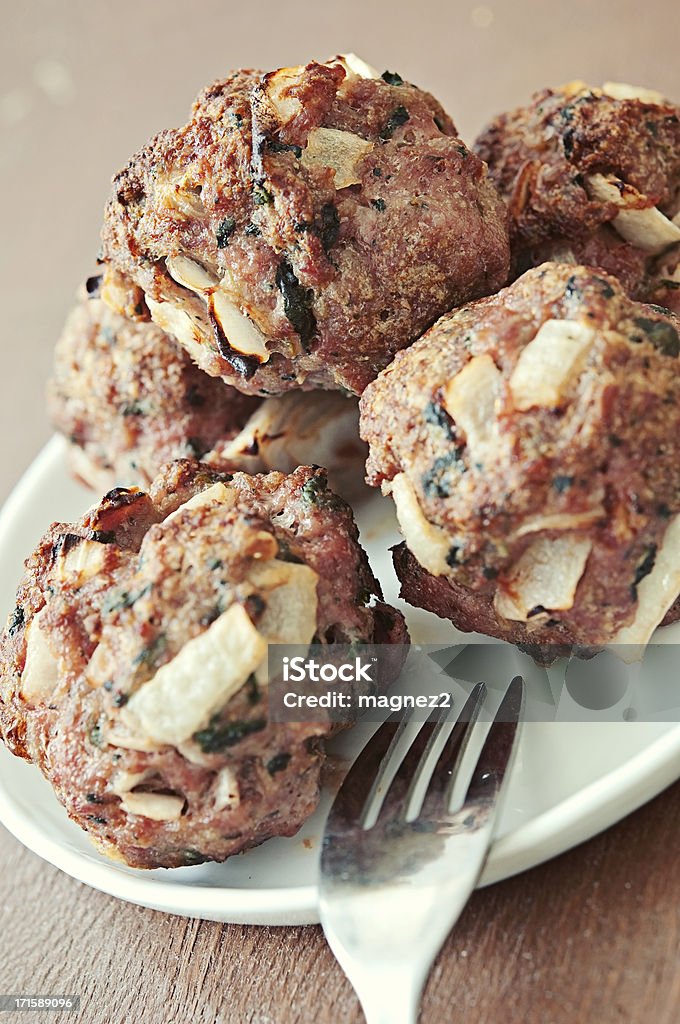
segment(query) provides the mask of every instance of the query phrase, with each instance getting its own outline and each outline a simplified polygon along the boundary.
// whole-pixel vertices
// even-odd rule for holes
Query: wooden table
[[[572,0],[568,5],[554,0],[423,0],[372,5],[363,0],[347,0],[335,6],[314,0],[235,5],[219,0],[95,3],[84,0],[28,0],[5,7],[0,45],[0,168],[3,239],[0,280],[3,317],[3,372],[0,376],[0,435],[5,439],[0,474],[0,501],[50,433],[42,399],[54,342],[77,284],[91,270],[109,177],[153,131],[182,121],[199,86],[235,65],[270,67],[351,50],[430,89],[442,99],[468,140],[495,111],[524,100],[533,89],[571,79],[631,81],[680,97],[677,63],[680,11],[678,0]],[[429,1024],[591,1024],[676,1024],[680,1019],[680,784],[626,821],[575,851],[519,877],[476,894],[436,964],[425,995],[423,1021]],[[362,1020],[355,999],[317,929],[257,929],[182,920],[126,905],[82,887],[44,864],[0,830],[0,991],[80,992],[85,1024],[195,1022],[241,1024],[335,1024]],[[27,1020],[55,1019],[35,1012]]]
[[[680,783],[635,814],[579,848],[529,872],[475,894],[436,963],[425,991],[422,1024],[677,1024],[680,1017]],[[320,928],[252,928],[181,919],[123,904],[71,880],[26,851],[3,831],[0,839],[0,990],[81,994],[82,1012],[62,1018],[92,1024],[170,1024],[358,1024],[363,1020],[356,998],[326,945]]]

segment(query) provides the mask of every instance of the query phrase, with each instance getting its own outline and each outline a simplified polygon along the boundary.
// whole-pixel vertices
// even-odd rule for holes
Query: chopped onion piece
[[[112,792],[120,797],[132,791],[138,785],[150,778],[154,773],[153,769],[146,769],[140,772],[119,771],[115,774],[112,780]]]
[[[669,246],[680,242],[680,228],[655,207],[642,210],[622,211],[612,222],[613,227],[625,240],[647,252],[654,254],[659,253]]]
[[[189,313],[172,302],[164,301],[158,302],[147,296],[146,300],[148,308],[154,323],[167,333],[175,337],[184,347],[192,358],[200,365],[204,354],[204,345],[201,333],[195,325]]]
[[[617,645],[625,645],[631,649],[618,652],[623,660],[638,660],[643,650],[653,633],[680,592],[680,514],[670,522],[666,530],[661,544],[656,553],[654,565],[650,573],[637,584],[637,606],[635,616],[630,625],[621,628],[611,642]]]
[[[214,791],[214,803],[215,809],[219,811],[224,809],[235,810],[240,804],[240,791],[237,777],[232,768],[226,766],[220,770],[217,776]]]
[[[278,69],[265,75],[262,81],[264,95],[274,111],[279,125],[285,125],[290,121],[301,111],[302,107],[300,100],[290,95],[290,88],[298,84],[305,69],[303,65]]]
[[[166,517],[163,523],[167,524],[187,511],[217,505],[233,506],[237,500],[238,492],[236,488],[228,487],[223,483],[218,482],[193,496]]]
[[[175,821],[180,818],[185,802],[184,798],[167,794],[141,793],[128,793],[121,798],[121,805],[126,812],[133,815],[145,817],[157,821]]]
[[[378,79],[380,76],[376,68],[366,62],[360,57],[353,53],[340,54],[336,60],[329,63],[342,63],[343,66],[356,76],[367,79]]]
[[[385,489],[385,493],[391,491],[395,504],[397,517],[408,548],[423,567],[429,572],[436,576],[446,575],[451,569],[447,561],[454,541],[444,530],[428,521],[420,507],[416,493],[410,481],[404,473],[399,473]]]
[[[374,149],[374,144],[353,133],[330,128],[313,128],[309,134],[306,147],[302,154],[301,161],[303,166],[308,169],[321,166],[333,170],[335,177],[335,188],[339,190],[354,184],[359,184],[361,180],[357,173],[356,168],[360,160]]]
[[[75,586],[79,586],[102,571],[107,558],[107,545],[94,541],[82,540],[64,554],[60,555],[57,566],[57,576],[63,582],[67,582]]]
[[[274,559],[253,567],[248,577],[262,595],[267,605],[258,623],[258,631],[270,643],[308,645],[311,641],[317,628],[317,585],[319,577],[315,571],[306,565]]]
[[[485,354],[472,358],[447,385],[443,394],[443,404],[455,423],[457,428],[465,433],[470,456],[473,461],[482,462],[497,438],[496,402],[500,394],[502,376],[490,355]]]
[[[125,749],[134,750],[140,752],[152,752],[158,750],[161,744],[152,739],[148,736],[141,735],[139,732],[135,733],[124,727],[117,726],[108,730],[106,734],[106,742],[111,745]],[[139,730],[139,725],[137,722],[137,727]]]
[[[666,98],[658,91],[641,87],[637,87],[626,83],[610,82],[605,82],[602,87],[602,92],[607,96],[620,100],[635,99],[645,103],[661,105],[665,105],[667,102]]]
[[[552,319],[544,322],[534,337],[521,352],[509,382],[515,407],[522,411],[536,406],[554,408],[559,405],[572,380],[580,371],[595,337],[595,330],[580,321]]]
[[[273,469],[288,473],[298,466],[316,463],[327,468],[331,476],[336,470],[343,471],[365,456],[365,447],[359,439],[358,425],[359,415],[357,403],[338,393],[320,392],[291,392],[283,396],[268,399],[260,405],[237,436],[220,448],[220,457],[250,473],[265,472]]]
[[[627,241],[649,253],[658,253],[670,245],[680,242],[680,227],[655,207],[640,208],[645,198],[632,186],[611,175],[594,174],[587,178],[588,191],[598,200],[615,204],[621,211],[611,222],[619,235]]]
[[[267,645],[240,604],[233,604],[203,632],[186,643],[177,655],[157,671],[154,677],[135,692],[121,714],[121,719],[134,732],[141,732],[157,742],[175,745],[188,739],[199,729],[239,690],[266,655]]]
[[[548,611],[566,610],[572,607],[576,590],[584,570],[592,545],[589,539],[572,535],[555,539],[541,538],[535,541],[522,555],[505,579],[500,582],[494,601],[495,610],[503,618],[520,621],[527,621],[530,611],[539,606]]]
[[[581,512],[567,513],[559,513],[535,516],[528,519],[514,532],[514,538],[519,538],[529,533],[551,530],[571,530],[585,527],[603,518],[606,514],[604,507],[599,505]]]
[[[47,609],[45,605],[33,618],[26,629],[26,653],[25,664],[21,679],[21,695],[27,701],[34,704],[47,702],[53,693],[58,681],[58,664],[48,645],[42,626]]]
[[[251,319],[239,310],[235,304],[226,296],[224,292],[218,289],[208,295],[208,307],[220,327],[229,346],[236,351],[242,354],[254,357],[261,363],[266,363],[270,357],[263,334]]]
[[[217,278],[210,274],[199,264],[185,256],[179,255],[166,258],[166,266],[170,275],[178,284],[200,295],[212,290],[218,286],[219,282]]]

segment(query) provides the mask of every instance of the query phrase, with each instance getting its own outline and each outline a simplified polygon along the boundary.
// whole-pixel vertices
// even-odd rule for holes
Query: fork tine
[[[332,805],[327,824],[327,831],[340,832],[362,823],[366,813],[385,774],[393,751],[399,742],[406,723],[389,717],[376,731],[366,744],[346,775]]]
[[[421,782],[430,760],[430,753],[451,720],[450,708],[442,708],[436,722],[427,721],[422,727],[403,760],[386,795],[376,824],[384,824],[389,818],[398,817],[405,819],[413,797]],[[466,733],[467,724],[471,716],[476,717],[487,690],[482,682],[474,687],[454,725],[444,749],[448,751],[451,759]]]
[[[474,725],[486,698],[487,690],[485,683],[480,682],[472,689],[440,755],[434,768],[418,818],[436,818],[447,813],[453,786]]]
[[[405,818],[413,787],[414,778],[419,774],[419,769],[428,758],[429,752],[446,723],[446,715],[441,713],[436,721],[427,720],[422,725],[405,755],[384,797],[375,825],[379,827],[384,826],[387,821],[394,818]]]
[[[524,697],[524,679],[518,675],[511,682],[502,700],[476,763],[463,805],[494,800],[500,788],[509,765],[522,712]]]

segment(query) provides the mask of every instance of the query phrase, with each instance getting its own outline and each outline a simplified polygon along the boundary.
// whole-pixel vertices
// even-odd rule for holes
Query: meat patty
[[[153,323],[137,323],[111,311],[100,299],[83,296],[68,318],[55,350],[53,377],[48,388],[49,411],[55,427],[70,440],[69,459],[73,473],[94,489],[101,490],[120,484],[148,485],[165,462],[189,456],[200,457],[220,443],[237,435],[259,403],[200,371],[181,347]]]
[[[53,524],[27,562],[16,605],[0,642],[0,724],[7,747],[40,767],[70,815],[106,853],[136,867],[176,866],[225,858],[274,836],[292,835],[316,807],[324,739],[334,727],[328,720],[276,723],[269,717],[265,667],[267,643],[408,643],[402,615],[381,603],[379,586],[370,569],[349,506],[327,489],[323,473],[305,466],[291,474],[231,475],[189,460],[172,463],[147,492],[115,489],[74,524]]]
[[[599,89],[575,81],[559,89],[546,89],[536,94],[527,106],[499,115],[482,133],[473,147],[488,164],[492,178],[510,207],[513,253],[519,271],[548,259],[596,266],[618,277],[632,297],[680,310],[680,108],[657,93],[610,82]]]
[[[630,301],[616,279],[584,267],[548,264],[524,273],[511,287],[445,316],[368,387],[361,401],[361,434],[369,442],[368,480],[393,496],[410,556],[399,550],[395,559],[406,599],[452,619],[458,626],[517,641],[557,644],[645,643],[680,593],[680,421],[680,320],[663,309]]]
[[[349,57],[271,72],[239,71],[203,90],[185,127],[158,134],[115,178],[103,229],[103,255],[109,266],[103,297],[118,310],[148,312],[162,328],[175,336],[202,369],[249,394],[270,395],[301,388],[343,389],[359,394],[398,350],[410,344],[442,313],[471,298],[491,293],[506,282],[509,270],[507,214],[482,161],[463,145],[451,120],[433,97],[389,72],[378,78],[364,63]]]

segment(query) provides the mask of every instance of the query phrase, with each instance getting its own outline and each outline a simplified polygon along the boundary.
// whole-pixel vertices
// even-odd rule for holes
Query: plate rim
[[[4,780],[0,761],[0,823],[29,850],[73,878],[111,896],[168,913],[236,923],[290,925],[318,923],[318,891],[315,885],[257,888],[240,888],[212,885],[188,885],[165,879],[120,871],[114,862],[96,861],[42,833],[39,823],[24,813],[14,800]],[[493,843],[480,883],[481,887],[508,878],[568,850],[614,824],[658,794],[680,776],[680,723],[674,725],[628,760]],[[29,492],[46,468],[56,460],[65,460],[66,440],[55,434],[36,456],[7,497],[0,511],[0,550]],[[636,723],[621,722],[620,728],[635,728]]]

